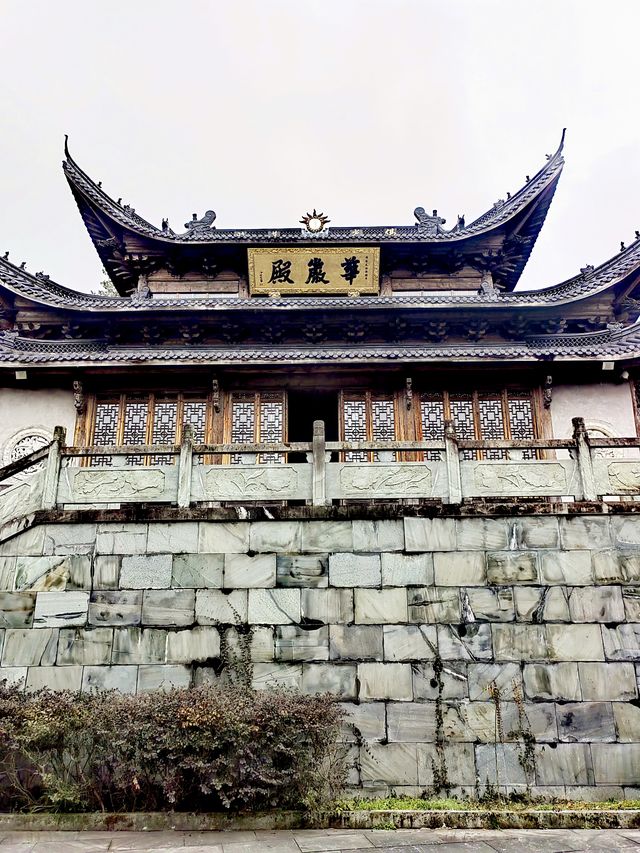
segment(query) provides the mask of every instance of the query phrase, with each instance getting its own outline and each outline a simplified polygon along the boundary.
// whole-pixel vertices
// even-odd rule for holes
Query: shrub
[[[337,740],[343,713],[331,696],[303,696],[287,690],[255,691],[237,686],[206,686],[129,696],[114,692],[91,693],[49,692],[26,693],[0,685],[0,795],[4,808],[46,808],[60,810],[235,810],[318,806],[338,793],[345,772]]]

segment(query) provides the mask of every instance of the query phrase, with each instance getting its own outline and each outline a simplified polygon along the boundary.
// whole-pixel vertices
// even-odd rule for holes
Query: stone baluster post
[[[460,504],[462,501],[462,492],[459,451],[457,437],[455,430],[454,424],[452,420],[446,420],[444,432],[445,450],[445,457],[448,485],[448,499],[450,504]]]
[[[323,420],[316,420],[313,424],[312,459],[312,506],[324,506],[326,503],[326,456],[325,425]]]
[[[55,508],[57,500],[58,487],[61,464],[61,448],[66,444],[66,428],[57,425],[54,429],[53,441],[50,446],[46,462],[42,502],[42,508],[46,510]]]
[[[180,449],[178,476],[178,494],[177,499],[178,507],[189,508],[191,501],[191,491],[193,467],[193,427],[189,424],[185,423],[183,427],[182,438]]]
[[[577,417],[572,419],[574,429],[573,436],[576,443],[576,457],[580,478],[582,494],[581,499],[585,501],[595,501],[598,499],[590,445],[588,433],[585,427],[584,418]]]

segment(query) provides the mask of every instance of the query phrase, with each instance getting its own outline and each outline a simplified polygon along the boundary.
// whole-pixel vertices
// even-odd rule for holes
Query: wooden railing
[[[574,418],[574,436],[566,439],[490,440],[458,440],[451,422],[446,423],[442,441],[325,441],[324,422],[315,421],[312,441],[259,444],[194,444],[191,426],[185,424],[181,445],[65,446],[65,430],[57,426],[51,444],[0,469],[0,522],[41,508],[118,506],[128,503],[164,503],[176,506],[297,502],[320,506],[339,501],[370,500],[431,500],[456,505],[470,499],[499,500],[521,498],[592,501],[640,495],[640,438],[589,438],[581,418]],[[350,461],[355,453],[371,454],[376,461]],[[307,462],[289,462],[292,453],[304,455]],[[28,474],[28,469],[44,461],[42,469]],[[614,450],[615,458],[602,458],[602,452]],[[232,458],[247,464],[231,464]]]

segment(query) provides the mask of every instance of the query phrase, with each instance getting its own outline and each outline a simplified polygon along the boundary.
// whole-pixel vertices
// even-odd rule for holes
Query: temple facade
[[[165,220],[155,227],[92,180],[65,150],[64,173],[90,238],[118,295],[78,293],[0,256],[0,675],[27,688],[151,690],[234,677],[229,651],[250,643],[254,684],[333,692],[345,703],[351,723],[344,728],[353,786],[371,792],[441,790],[470,794],[490,786],[561,796],[633,797],[640,782],[640,558],[638,392],[640,353],[640,236],[599,267],[585,266],[570,280],[532,292],[516,288],[554,196],[563,167],[563,140],[534,176],[469,224],[461,214],[451,226],[437,211],[416,207],[412,225],[339,227],[315,208],[291,228],[220,229],[213,209],[175,229]]]

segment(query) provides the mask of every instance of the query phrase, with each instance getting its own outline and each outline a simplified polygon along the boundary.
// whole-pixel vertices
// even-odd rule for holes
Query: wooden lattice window
[[[394,395],[383,395],[364,391],[362,392],[341,392],[340,397],[340,436],[342,441],[392,441],[399,439],[398,420],[398,404]],[[397,455],[392,451],[387,452],[349,451],[343,454],[344,461],[350,462],[373,461],[394,461]]]
[[[287,416],[286,395],[282,392],[231,392],[229,404],[226,408],[225,435],[225,443],[242,444],[269,443],[280,443],[287,440]],[[231,454],[228,461],[232,464],[271,463],[281,463],[285,461],[285,455],[280,453],[264,453],[257,456],[248,454]]]

